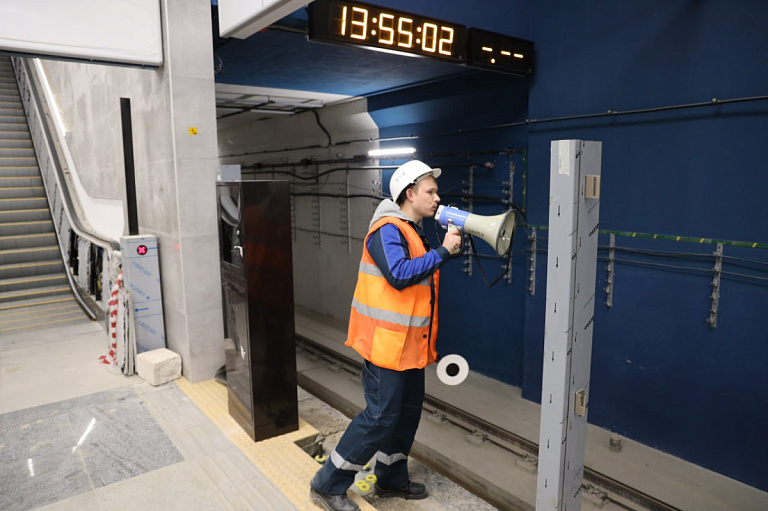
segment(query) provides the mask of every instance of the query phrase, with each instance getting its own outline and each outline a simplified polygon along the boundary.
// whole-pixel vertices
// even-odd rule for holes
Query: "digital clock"
[[[425,56],[460,63],[465,61],[465,52],[466,26],[355,1],[335,0],[316,0],[309,5],[309,40],[367,47],[372,49],[418,56]]]
[[[534,42],[529,41],[505,35],[474,28],[469,28],[467,42],[467,65],[477,67],[499,71],[521,74],[533,74],[533,67]]]

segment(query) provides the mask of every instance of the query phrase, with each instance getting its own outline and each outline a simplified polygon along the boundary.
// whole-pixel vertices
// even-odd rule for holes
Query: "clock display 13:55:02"
[[[463,28],[429,19],[425,19],[412,15],[365,6],[336,2],[333,9],[331,30],[336,36],[358,43],[396,50],[450,58],[461,58],[461,51],[456,51],[455,42],[463,46]],[[461,33],[457,35],[457,27]]]

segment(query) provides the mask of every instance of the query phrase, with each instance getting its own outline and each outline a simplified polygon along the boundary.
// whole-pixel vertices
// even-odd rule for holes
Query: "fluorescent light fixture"
[[[257,109],[248,109],[247,112],[260,113],[264,114],[287,115],[293,115],[295,112],[291,110],[264,109]]]
[[[370,150],[368,153],[369,156],[384,156],[407,155],[411,155],[415,153],[416,149],[412,147],[401,147],[399,148],[378,149]]]

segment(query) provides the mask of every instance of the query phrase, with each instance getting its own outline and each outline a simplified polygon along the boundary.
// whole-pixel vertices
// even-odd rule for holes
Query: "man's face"
[[[437,194],[438,187],[436,181],[431,175],[422,180],[412,189],[408,193],[409,200],[412,200],[412,210],[421,218],[430,217],[434,216],[441,198]]]

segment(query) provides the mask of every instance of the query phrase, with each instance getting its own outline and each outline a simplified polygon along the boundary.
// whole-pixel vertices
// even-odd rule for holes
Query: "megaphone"
[[[514,232],[516,215],[514,209],[495,216],[486,216],[474,214],[451,206],[440,205],[436,212],[435,217],[440,225],[447,229],[451,226],[458,228],[467,233],[480,238],[493,247],[498,255],[506,255],[510,249]]]

